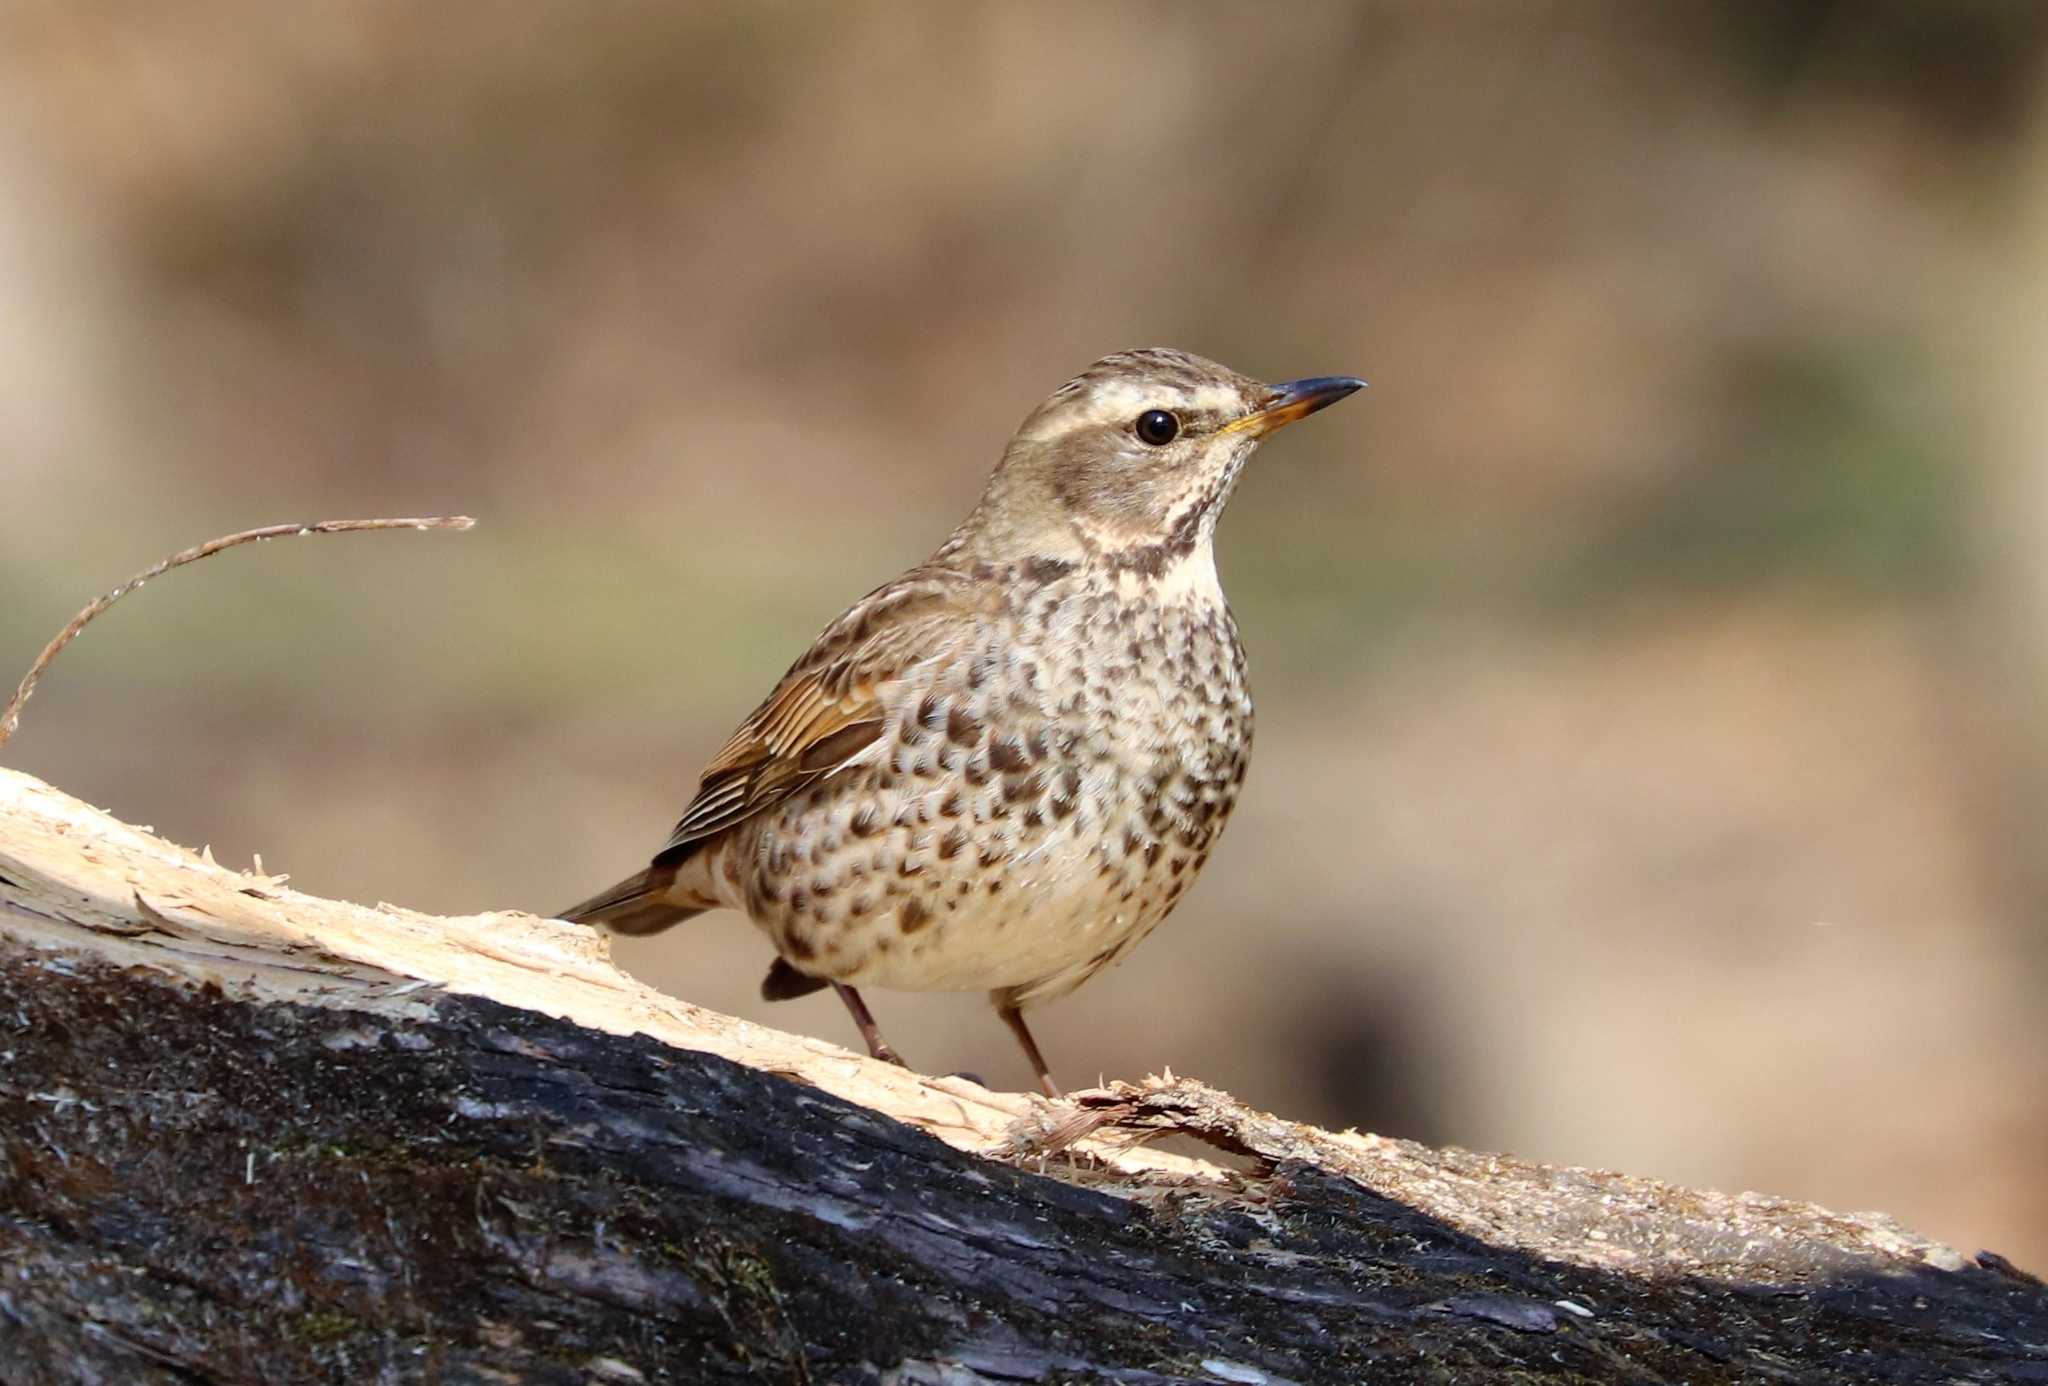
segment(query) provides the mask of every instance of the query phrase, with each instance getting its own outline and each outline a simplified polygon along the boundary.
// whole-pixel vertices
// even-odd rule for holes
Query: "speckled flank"
[[[719,847],[721,880],[797,969],[851,983],[913,989],[995,989],[1020,1005],[1062,994],[1121,957],[1169,912],[1205,862],[1244,781],[1253,725],[1241,647],[1206,552],[1184,555],[1162,601],[1100,565],[1060,572],[1042,583],[1014,574],[995,584],[1006,599],[950,657],[918,666],[891,691],[879,755],[747,822]]]

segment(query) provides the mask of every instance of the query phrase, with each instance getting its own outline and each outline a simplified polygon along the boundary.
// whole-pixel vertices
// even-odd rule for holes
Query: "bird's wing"
[[[922,663],[947,656],[972,636],[978,607],[971,577],[951,569],[917,569],[865,596],[825,630],[706,767],[697,792],[656,860],[675,859],[696,843],[725,830],[848,765],[883,735],[889,721],[884,702],[887,691]]]

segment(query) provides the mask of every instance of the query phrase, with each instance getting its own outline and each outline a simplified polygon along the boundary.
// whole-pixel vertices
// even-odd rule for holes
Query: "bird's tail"
[[[655,933],[704,912],[710,906],[678,901],[676,888],[678,871],[674,864],[652,866],[554,916],[569,922],[595,924],[621,934],[640,935]]]

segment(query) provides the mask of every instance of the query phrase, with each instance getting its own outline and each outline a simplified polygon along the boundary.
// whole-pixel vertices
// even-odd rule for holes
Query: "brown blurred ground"
[[[824,619],[942,538],[1025,410],[1095,355],[1173,343],[1270,377],[1357,371],[1373,390],[1268,450],[1225,522],[1223,562],[1262,698],[1258,762],[1235,827],[1173,926],[1038,1027],[1069,1081],[1173,1066],[1303,1118],[1894,1212],[1933,1234],[2047,1263],[2047,891],[2040,844],[2048,603],[2048,109],[2041,9],[2026,3],[1280,7],[146,5],[49,2],[0,6],[0,649],[19,665],[84,598],[160,554],[213,533],[274,520],[464,510],[485,521],[472,537],[367,536],[240,551],[153,587],[92,629],[33,706],[9,762],[232,861],[260,853],[308,889],[449,911],[562,905],[639,863],[688,795],[695,768]],[[716,1007],[850,1040],[830,997],[770,1010],[753,998],[767,949],[737,917],[719,916],[620,954],[661,986]],[[913,1061],[1021,1081],[1007,1038],[975,999],[880,996],[877,1009]]]

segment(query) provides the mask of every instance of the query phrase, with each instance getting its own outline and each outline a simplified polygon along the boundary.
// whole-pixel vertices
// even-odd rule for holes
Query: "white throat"
[[[1223,604],[1225,600],[1215,562],[1213,543],[1201,542],[1174,560],[1154,578],[1128,570],[1119,574],[1119,595],[1128,599],[1148,593],[1151,599],[1165,604],[1205,606]]]

